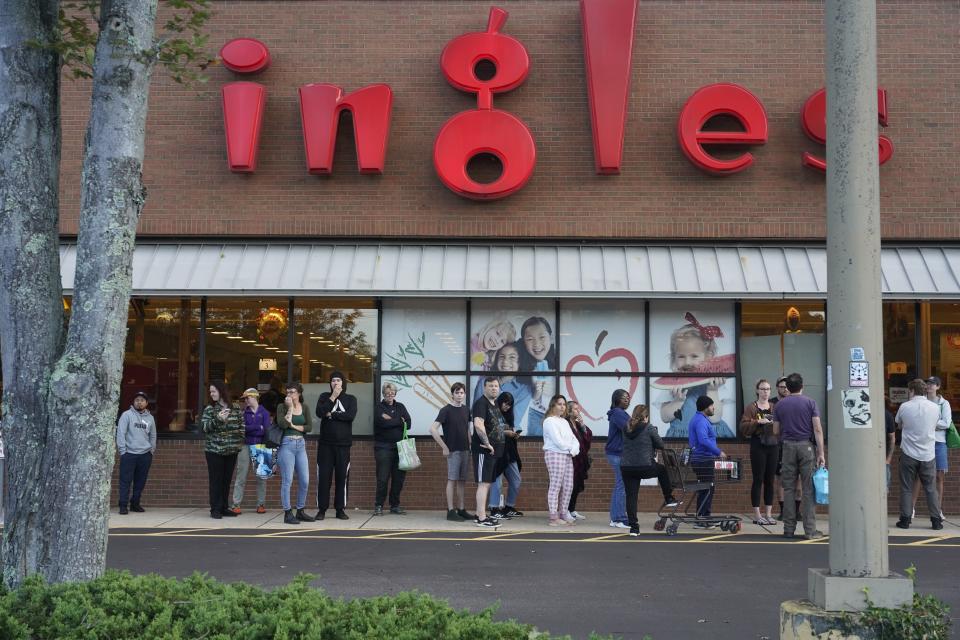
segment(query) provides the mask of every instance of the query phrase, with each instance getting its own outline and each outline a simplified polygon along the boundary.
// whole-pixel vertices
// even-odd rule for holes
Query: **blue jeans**
[[[491,508],[500,508],[501,495],[500,480],[505,477],[509,485],[505,505],[515,507],[521,483],[521,477],[519,468],[516,462],[510,462],[502,474],[496,478],[489,488],[489,499],[488,503]]]
[[[283,437],[278,456],[278,462],[281,472],[281,500],[282,508],[286,511],[291,509],[290,490],[295,472],[298,486],[296,508],[301,509],[305,507],[309,484],[309,471],[305,440],[301,437]]]
[[[626,499],[625,488],[620,470],[621,462],[621,455],[606,454],[606,457],[613,470],[614,482],[614,486],[611,497],[609,514],[611,522],[620,522],[626,524],[628,521],[626,511]]]

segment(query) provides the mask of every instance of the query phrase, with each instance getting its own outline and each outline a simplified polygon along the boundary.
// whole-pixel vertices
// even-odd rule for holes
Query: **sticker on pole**
[[[852,347],[850,350],[850,361],[865,361],[865,349],[862,347]]]
[[[843,416],[844,428],[849,429],[867,429],[872,427],[869,391],[862,389],[846,389],[842,390],[843,406]]]
[[[869,387],[869,363],[860,361],[855,362],[851,361],[849,364],[849,387]]]

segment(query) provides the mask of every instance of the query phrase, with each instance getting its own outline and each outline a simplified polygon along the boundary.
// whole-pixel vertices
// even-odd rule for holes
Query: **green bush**
[[[402,593],[396,596],[351,600],[334,599],[309,585],[314,576],[301,575],[285,586],[269,591],[243,583],[224,584],[199,573],[182,580],[151,575],[135,576],[127,572],[109,571],[105,576],[87,583],[48,585],[36,577],[28,579],[19,590],[0,592],[0,638],[15,640],[195,640],[279,640],[312,639],[339,640],[377,638],[404,640],[433,640],[441,638],[472,640],[497,639],[512,640],[546,639],[552,636],[515,621],[493,621],[494,608],[476,614],[452,609],[447,603],[419,593]]]

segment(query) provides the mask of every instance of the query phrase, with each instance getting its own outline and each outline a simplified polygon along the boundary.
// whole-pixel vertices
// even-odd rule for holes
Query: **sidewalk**
[[[403,516],[389,514],[376,517],[368,510],[353,509],[347,512],[351,519],[344,521],[336,519],[331,508],[325,521],[295,525],[283,524],[283,513],[279,510],[257,515],[252,509],[235,518],[211,519],[207,508],[147,508],[145,513],[131,513],[122,517],[115,511],[111,511],[110,528],[137,529],[224,529],[303,530],[307,529],[328,530],[435,531],[476,531],[481,529],[470,522],[455,523],[447,521],[445,511],[412,511]],[[603,533],[626,533],[627,529],[611,528],[606,512],[583,513],[588,517],[569,527],[549,527],[546,512],[526,512],[524,517],[503,521],[500,531]],[[889,518],[888,524],[890,537],[947,537],[960,536],[960,525],[945,521],[943,530],[933,531],[930,527],[929,519],[918,515],[910,530],[902,530],[895,527],[896,517]],[[778,536],[782,533],[782,525],[763,527],[753,524],[747,514],[740,514],[743,519],[742,534],[754,534]],[[653,533],[657,515],[653,513],[643,513],[638,516],[641,533]],[[818,519],[818,527],[824,534],[829,534],[829,522],[824,516]],[[694,531],[688,526],[682,526],[681,533]],[[307,509],[310,515],[315,514],[315,509]],[[803,533],[801,525],[796,532]]]

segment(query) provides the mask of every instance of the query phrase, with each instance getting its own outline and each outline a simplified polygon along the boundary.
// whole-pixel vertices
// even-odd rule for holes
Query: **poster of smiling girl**
[[[651,419],[668,438],[686,438],[688,425],[696,410],[696,399],[704,395],[712,397],[716,404],[715,414],[709,418],[716,429],[718,438],[734,438],[735,434],[733,427],[736,423],[735,382],[735,357],[732,340],[734,325],[732,303],[691,305],[687,303],[659,302],[651,305],[651,367],[654,371],[671,372],[676,375],[653,376],[650,383],[653,408]]]
[[[548,401],[553,394],[557,358],[553,328],[555,324],[555,312],[546,304],[526,305],[521,309],[504,309],[503,303],[491,301],[476,301],[473,305],[471,318],[472,334],[470,339],[471,351],[471,370],[475,372],[489,371],[500,378],[502,391],[510,391],[518,402],[514,409],[516,426],[524,430],[525,435],[542,436],[542,422]],[[483,377],[476,377],[474,381],[474,399],[482,392]]]

